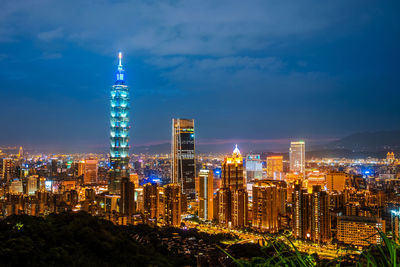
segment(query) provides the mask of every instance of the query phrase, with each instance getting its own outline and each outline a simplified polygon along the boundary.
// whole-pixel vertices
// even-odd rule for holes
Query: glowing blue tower
[[[111,144],[110,149],[110,171],[109,190],[111,194],[120,194],[121,190],[121,180],[124,178],[129,178],[129,169],[128,165],[129,163],[129,131],[130,127],[129,122],[129,89],[125,82],[125,72],[121,63],[122,57],[121,51],[119,54],[119,62],[118,69],[116,73],[116,80],[111,90],[111,98],[110,102],[111,106],[110,112],[110,140]]]

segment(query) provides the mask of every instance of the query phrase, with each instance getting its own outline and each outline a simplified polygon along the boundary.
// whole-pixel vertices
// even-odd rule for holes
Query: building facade
[[[281,180],[283,172],[283,156],[268,156],[266,162],[267,160],[267,178],[275,179],[277,180]]]
[[[199,185],[198,191],[199,211],[199,218],[203,219],[204,220],[212,220],[213,212],[213,172],[209,170],[202,169],[199,173],[198,183]]]
[[[263,231],[273,232],[277,232],[280,227],[280,216],[286,215],[286,191],[287,193],[286,183],[282,181],[264,180],[254,183],[252,192],[253,196],[252,217],[252,225],[257,228]]]
[[[348,216],[339,216],[337,226],[337,237],[338,241],[347,244],[351,244],[357,246],[368,246],[371,244],[380,244],[382,241],[381,237],[378,232],[378,230],[385,232],[385,221],[379,218],[368,217]]]
[[[305,169],[305,142],[303,141],[294,141],[296,142],[291,142],[289,153],[290,163],[290,171],[293,172],[303,173],[304,175]]]
[[[194,200],[196,195],[195,190],[196,162],[195,164],[195,146],[194,123],[194,119],[172,119],[172,145],[171,149],[172,167],[172,183],[176,183],[180,185],[183,194],[189,199]]]

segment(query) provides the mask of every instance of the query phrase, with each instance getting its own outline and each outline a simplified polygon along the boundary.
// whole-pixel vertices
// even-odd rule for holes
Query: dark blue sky
[[[267,147],[285,143],[289,138],[302,138],[314,142],[320,142],[360,131],[400,129],[399,51],[400,43],[400,1],[204,1],[60,1],[42,0],[28,1],[2,0],[0,4],[0,108],[1,114],[0,145],[21,145],[36,147],[78,147],[85,151],[108,145],[108,133],[109,88],[113,83],[119,49],[124,53],[123,61],[131,90],[132,126],[131,139],[134,146],[152,143],[161,143],[170,140],[171,117],[195,118],[197,137],[199,143],[250,142]]]

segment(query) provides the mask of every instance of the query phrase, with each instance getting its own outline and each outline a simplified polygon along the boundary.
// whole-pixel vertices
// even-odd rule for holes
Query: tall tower
[[[199,216],[201,219],[208,220],[212,220],[213,210],[213,172],[209,170],[203,169],[199,171],[199,183],[198,181],[199,187],[198,191],[199,209]]]
[[[121,190],[121,180],[124,178],[129,178],[129,169],[128,165],[129,161],[129,131],[130,127],[129,122],[129,89],[125,82],[125,72],[121,63],[122,57],[121,51],[119,54],[119,63],[116,75],[116,80],[111,89],[110,110],[110,169],[109,192],[112,194],[120,194]]]
[[[179,184],[183,193],[190,199],[195,199],[195,177],[196,173],[195,168],[195,154],[194,119],[172,119],[172,147],[171,151],[172,157],[172,183]]]
[[[305,142],[303,141],[299,141],[295,142],[291,142],[290,151],[289,149],[290,163],[290,171],[295,172],[303,173],[304,175],[305,169]]]

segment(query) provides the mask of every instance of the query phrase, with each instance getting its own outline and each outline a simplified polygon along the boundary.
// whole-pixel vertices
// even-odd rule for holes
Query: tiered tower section
[[[129,89],[125,82],[125,72],[121,63],[122,57],[121,51],[119,54],[119,62],[118,69],[116,73],[116,80],[111,90],[111,98],[110,103],[111,107],[110,112],[110,154],[110,175],[109,190],[111,194],[120,194],[121,186],[121,179],[129,177],[129,138],[130,121],[129,116]]]

